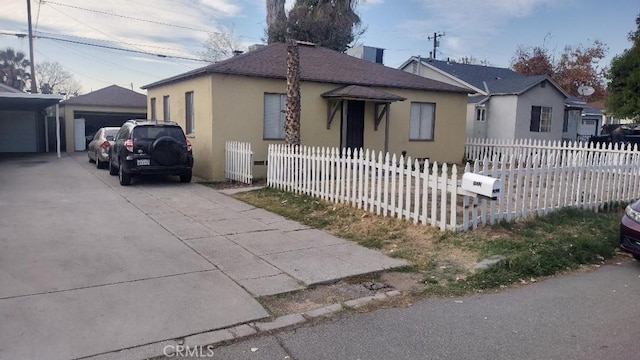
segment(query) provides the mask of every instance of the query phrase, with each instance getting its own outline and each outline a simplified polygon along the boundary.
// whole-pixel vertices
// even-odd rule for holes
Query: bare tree
[[[82,88],[81,84],[74,78],[72,74],[64,69],[60,63],[45,61],[40,63],[36,64],[36,75],[39,80],[40,86],[40,92],[44,94],[62,94],[67,98],[76,95],[81,92]]]
[[[204,45],[205,50],[200,54],[202,58],[210,62],[214,62],[226,59],[232,57],[235,51],[240,50],[241,46],[241,43],[238,36],[237,36],[233,27],[227,27],[220,25],[218,25],[215,32],[209,33],[208,38]]]

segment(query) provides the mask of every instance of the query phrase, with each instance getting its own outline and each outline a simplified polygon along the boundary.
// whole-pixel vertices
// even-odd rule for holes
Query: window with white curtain
[[[285,140],[285,130],[284,128],[285,124],[286,94],[268,93],[264,93],[264,119],[263,138],[267,140]]]
[[[411,105],[409,134],[409,140],[416,141],[430,141],[434,139],[435,113],[435,103],[428,103],[412,102]]]

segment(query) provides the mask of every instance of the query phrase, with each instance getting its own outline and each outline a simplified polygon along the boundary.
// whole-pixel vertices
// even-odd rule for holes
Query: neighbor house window
[[[483,106],[479,106],[477,107],[476,108],[476,115],[475,120],[478,121],[484,122],[486,119],[486,110]]]
[[[530,132],[550,132],[551,128],[552,108],[550,107],[536,106],[532,106],[531,111]]]
[[[264,119],[263,138],[271,140],[281,140],[285,139],[285,132],[284,128],[285,124],[286,94],[264,93]]]
[[[156,99],[155,97],[150,99],[150,115],[152,120],[156,120]]]
[[[410,119],[409,140],[433,140],[434,136],[435,114],[435,103],[423,103],[413,102],[411,105]]]
[[[167,94],[166,96],[163,96],[163,120],[166,121],[170,120],[170,98]]]
[[[194,134],[194,129],[195,131],[194,124],[194,95],[193,91],[185,92],[185,115],[186,127],[185,125],[186,134]]]

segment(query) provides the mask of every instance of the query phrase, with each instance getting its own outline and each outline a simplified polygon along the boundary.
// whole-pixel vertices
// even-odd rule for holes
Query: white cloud
[[[109,41],[120,43],[110,45],[169,55],[183,55],[193,52],[188,49],[201,48],[207,37],[207,32],[198,30],[213,31],[221,19],[240,15],[242,8],[233,0],[156,0],[152,2],[144,0],[117,0],[89,2],[82,0],[67,0],[63,2],[55,0],[41,3],[32,2],[32,12],[34,27],[37,19],[37,30],[49,33],[53,36],[64,35]],[[16,30],[26,30],[26,7],[23,0],[3,0],[0,6],[0,28],[10,23],[25,24]]]
[[[446,35],[440,40],[446,47],[448,56],[456,57],[472,54],[474,49],[481,48],[491,42],[492,37],[497,35],[512,21],[530,16],[541,9],[548,7],[553,7],[560,4],[560,0],[486,0],[482,1],[474,0],[416,0],[424,8],[424,13],[415,15],[421,20],[408,20],[399,24],[399,28],[406,32],[411,36],[424,38],[430,35],[435,31],[440,32],[444,31]],[[566,0],[562,6],[566,6],[566,2],[571,0]]]

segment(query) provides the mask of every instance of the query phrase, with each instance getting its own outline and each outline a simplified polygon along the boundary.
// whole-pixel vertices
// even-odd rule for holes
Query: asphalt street
[[[346,312],[317,324],[265,336],[256,337],[215,349],[201,349],[201,358],[224,359],[455,359],[545,359],[599,359],[618,360],[637,359],[640,353],[640,262],[626,261],[615,265],[606,265],[596,270],[560,276],[502,292],[457,298],[426,299],[406,308],[383,309],[368,313]]]

